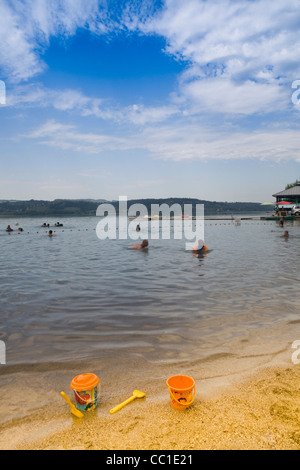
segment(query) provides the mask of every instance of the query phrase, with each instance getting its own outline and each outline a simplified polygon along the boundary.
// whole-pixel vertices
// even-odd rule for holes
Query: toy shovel
[[[71,409],[71,413],[75,416],[79,418],[83,418],[84,416],[75,406],[63,391],[62,393],[61,391],[61,395],[69,405]]]
[[[146,397],[146,394],[137,390],[133,390],[133,395],[128,399],[122,403],[110,410],[110,414],[114,414],[116,412],[120,410],[128,404],[135,400],[137,398],[142,398]]]

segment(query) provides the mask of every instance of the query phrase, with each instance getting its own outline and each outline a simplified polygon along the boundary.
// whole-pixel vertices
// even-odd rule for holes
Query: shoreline
[[[260,362],[246,357],[231,358],[224,353],[206,361],[182,364],[178,367],[173,364],[151,364],[140,358],[132,358],[131,367],[126,370],[128,359],[121,360],[116,358],[101,363],[88,361],[75,364],[40,364],[29,373],[30,367],[14,366],[6,372],[1,370],[1,395],[7,397],[14,391],[15,401],[3,401],[0,407],[0,450],[160,450],[242,449],[300,449],[300,436],[298,418],[300,406],[300,394],[298,387],[300,376],[300,367],[291,363],[291,351],[287,349],[274,357],[271,353]],[[58,394],[64,390],[74,403],[74,399],[69,388],[69,382],[76,374],[93,370],[100,378],[99,403],[96,411],[85,414],[82,420],[72,417],[68,406]],[[191,407],[183,411],[177,411],[172,408],[166,382],[167,377],[178,374],[191,375],[195,379],[197,392],[196,400]],[[108,413],[110,409],[130,397],[135,388],[148,394],[145,399],[137,400],[112,416]],[[237,365],[241,360],[243,364],[239,371]]]

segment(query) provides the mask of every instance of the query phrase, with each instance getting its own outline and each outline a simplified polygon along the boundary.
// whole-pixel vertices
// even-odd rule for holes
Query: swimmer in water
[[[201,239],[200,241],[199,239],[198,244],[199,245],[195,245],[192,249],[193,253],[198,254],[203,252],[208,251],[208,248]]]
[[[55,236],[56,235],[54,235],[52,230],[50,230],[48,234],[49,237],[51,238]]]
[[[9,224],[6,230],[6,232],[12,232],[13,230]]]
[[[289,232],[288,231],[284,231],[284,235],[283,233],[282,237],[287,238],[289,237]]]
[[[131,249],[136,249],[140,250],[146,248],[148,248],[149,243],[148,240],[143,240],[143,242],[139,244],[134,245],[128,248]]]

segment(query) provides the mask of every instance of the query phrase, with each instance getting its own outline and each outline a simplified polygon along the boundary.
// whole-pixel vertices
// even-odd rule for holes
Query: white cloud
[[[275,162],[292,160],[300,162],[300,135],[298,129],[267,129],[264,131],[254,131],[226,132],[220,129],[202,128],[196,125],[181,125],[147,129],[140,137],[140,140],[144,142],[145,147],[149,151],[153,158],[176,161],[193,160],[199,160],[205,162],[212,160],[247,159]]]
[[[243,114],[266,113],[286,109],[290,101],[290,91],[285,87],[274,84],[258,83],[248,80],[243,83],[235,83],[228,79],[224,78],[209,79],[197,80],[187,83],[182,86],[181,91],[189,103],[189,107],[190,113],[200,113],[204,111],[218,114],[222,113]]]
[[[0,41],[1,45],[0,64],[8,79],[14,82],[18,82],[30,79],[44,70],[46,66],[41,57],[44,48],[48,46],[50,38],[54,36],[67,37],[73,35],[80,28],[88,28],[93,29],[96,21],[99,32],[106,33],[109,29],[109,21],[107,17],[107,11],[101,7],[102,2],[95,0],[86,1],[82,0],[25,0],[21,2],[10,2],[6,0],[2,0],[0,4]]]
[[[102,101],[102,100],[85,96],[80,90],[70,89],[58,90],[45,88],[42,84],[34,83],[29,85],[17,86],[11,89],[7,101],[8,106],[20,107],[24,106],[29,107],[52,107],[58,110],[64,111],[77,110],[83,113],[88,109],[96,106],[99,107]]]
[[[92,154],[99,154],[106,150],[112,150],[124,148],[127,148],[128,141],[119,137],[104,134],[82,133],[77,131],[75,126],[63,124],[57,122],[53,120],[49,120],[44,124],[34,131],[25,136],[29,138],[36,139],[42,144],[66,150],[71,150],[83,153]]]
[[[171,118],[182,115],[196,115],[206,112],[217,114],[223,113],[240,114],[267,113],[286,109],[290,105],[291,89],[273,84],[257,83],[247,81],[241,84],[235,84],[228,79],[220,78],[213,80],[207,78],[200,80],[183,80],[180,89],[180,94],[171,96],[167,105],[155,106],[145,106],[141,104],[135,104],[125,107],[121,107],[101,98],[89,97],[85,95],[79,90],[68,89],[62,90],[52,90],[36,84],[32,86],[19,86],[12,90],[7,101],[8,106],[21,107],[50,107],[63,112],[71,112],[83,117],[92,116],[108,121],[135,125],[140,127],[161,122],[166,123]]]
[[[83,117],[94,116],[109,121],[129,123],[129,122],[139,126],[145,125],[149,123],[161,122],[180,112],[179,108],[173,104],[158,106],[146,106],[134,104],[130,106],[124,107],[113,105],[107,101],[100,98],[88,97],[78,90],[69,89],[63,90],[55,90],[47,89],[41,85],[16,86],[11,92],[7,101],[8,106],[20,107],[24,106],[31,107],[51,107],[60,111],[74,111]]]
[[[9,8],[7,2],[0,2],[0,41],[1,45],[0,52],[0,66],[9,75],[11,80],[16,81],[26,79],[39,73],[43,70],[44,66],[40,60],[31,43],[28,39],[25,30],[19,24],[20,19],[18,15]]]
[[[300,48],[299,27],[300,0],[292,0],[288,3],[284,0],[261,0],[247,1],[217,0],[213,2],[201,0],[165,0],[163,7],[155,12],[155,0],[127,0],[119,3],[91,0],[87,3],[83,0],[50,0],[46,2],[39,0],[26,0],[17,3],[2,2],[0,6],[0,40],[2,44],[0,55],[0,65],[10,73],[11,80],[19,81],[28,79],[41,72],[46,66],[40,56],[43,47],[47,47],[52,36],[70,37],[80,28],[85,28],[98,35],[107,35],[125,30],[163,36],[167,42],[166,53],[185,59],[189,64],[181,77],[176,107],[174,101],[159,107],[148,107],[133,105],[125,109],[109,106],[103,107],[103,99],[91,99],[76,91],[68,90],[57,92],[44,96],[44,103],[50,102],[57,109],[67,111],[77,108],[84,116],[93,115],[104,119],[129,120],[138,125],[161,121],[178,113],[177,104],[188,107],[189,114],[206,111],[249,114],[259,112],[267,112],[288,107],[289,101],[281,84],[292,81],[300,75],[299,52]],[[44,90],[36,90],[30,97],[37,102]]]
[[[133,106],[126,108],[123,112],[124,118],[135,124],[140,125],[164,121],[174,115],[178,114],[179,112],[178,108],[172,105],[168,106],[147,107],[140,105],[133,105]]]
[[[158,34],[164,37],[167,43],[166,51],[173,56],[186,60],[189,64],[186,71],[181,75],[179,97],[183,103],[186,98],[190,106],[190,100],[195,99],[197,104],[193,108],[194,112],[207,110],[223,113],[235,113],[250,114],[258,112],[268,112],[289,107],[289,98],[282,85],[289,84],[300,75],[300,67],[299,52],[300,48],[299,25],[300,1],[270,0],[239,1],[223,0],[210,1],[198,0],[166,0],[164,10],[145,23],[141,22],[138,26],[145,34]]]
[[[266,66],[272,66],[274,77],[294,70],[299,71],[299,17],[300,5],[299,0],[290,0],[287,4],[286,0],[243,0],[239,1],[225,0],[206,1],[202,0],[165,0],[163,8],[155,10],[156,1],[152,0],[142,1],[127,0],[119,3],[96,0],[50,0],[46,2],[42,0],[26,0],[12,3],[5,0],[0,4],[0,38],[2,46],[1,62],[3,66],[8,69],[16,80],[26,79],[41,71],[44,65],[39,55],[42,47],[47,47],[52,36],[70,37],[80,28],[88,29],[95,34],[109,34],[125,30],[138,31],[144,34],[158,34],[167,40],[167,52],[175,56],[181,57],[201,67],[204,76],[212,76],[216,70],[230,77],[247,76],[251,78],[257,77]]]
[[[83,110],[88,106],[91,101],[91,99],[85,96],[81,92],[71,89],[60,91],[52,91],[50,94],[50,98],[51,102],[48,104],[52,104],[54,108],[64,111],[72,110],[77,108]]]
[[[11,2],[7,0],[1,0],[0,7],[0,41],[1,45],[0,60],[0,66],[5,74],[5,78],[13,82],[20,82],[28,80],[45,70],[47,66],[43,61],[42,56],[44,49],[48,47],[51,37],[67,38],[75,34],[80,29],[85,29],[96,35],[106,35],[130,29],[135,30],[139,24],[144,22],[153,11],[153,4],[152,0],[135,1],[135,0],[112,2],[108,0],[26,0]]]
[[[160,34],[165,37],[168,43],[167,49],[169,53],[182,57],[202,67],[203,76],[213,76],[216,70],[213,66],[221,66],[222,74],[232,77],[247,72],[247,76],[254,76],[268,65],[277,68],[279,72],[284,73],[287,67],[299,67],[298,59],[300,42],[299,35],[299,18],[300,4],[299,0],[292,0],[288,3],[284,0],[261,0],[247,1],[217,0],[213,2],[201,0],[166,0],[163,13],[155,16],[145,24],[141,22],[139,26],[143,32]]]
[[[139,150],[142,155],[146,154],[155,159],[178,161],[191,160],[199,160],[204,162],[212,160],[247,159],[252,159],[275,162],[292,160],[300,161],[300,135],[298,129],[268,129],[264,131],[244,132],[226,132],[219,129],[213,129],[190,123],[179,122],[170,126],[158,126],[148,127],[142,132],[128,135],[122,138],[107,134],[83,133],[78,131],[75,126],[66,125],[53,121],[49,121],[27,136],[45,145],[79,152],[83,154],[101,154],[111,150],[121,152],[131,150]]]

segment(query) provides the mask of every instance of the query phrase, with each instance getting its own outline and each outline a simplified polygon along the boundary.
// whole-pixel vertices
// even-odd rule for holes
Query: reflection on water
[[[85,358],[100,358],[108,354],[114,355],[123,354],[140,355],[153,361],[206,356],[217,351],[228,351],[236,341],[246,341],[252,335],[298,319],[300,249],[300,226],[292,224],[286,227],[290,234],[289,240],[281,238],[282,231],[275,222],[245,221],[238,225],[233,222],[207,222],[205,226],[205,242],[211,251],[195,258],[191,252],[185,252],[185,240],[151,240],[147,251],[127,250],[133,240],[98,240],[95,230],[97,218],[72,218],[64,220],[64,227],[56,230],[56,237],[51,240],[36,219],[25,219],[18,221],[25,233],[6,234],[5,227],[12,222],[2,218],[0,228],[0,263],[1,309],[0,339],[6,342],[8,363],[62,361]],[[145,225],[141,224],[140,239],[145,238]]]

